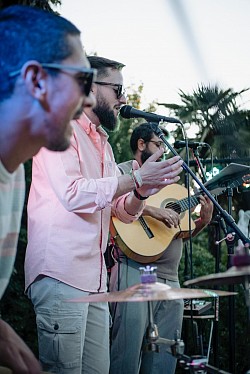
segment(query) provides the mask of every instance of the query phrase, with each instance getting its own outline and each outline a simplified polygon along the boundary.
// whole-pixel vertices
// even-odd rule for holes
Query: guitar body
[[[138,262],[145,263],[153,262],[160,258],[165,249],[166,249],[174,238],[182,238],[189,234],[189,215],[188,211],[181,211],[178,202],[187,197],[187,189],[179,184],[174,184],[165,187],[155,195],[150,196],[147,200],[147,204],[159,208],[170,208],[180,213],[180,226],[177,228],[169,228],[163,223],[151,217],[147,216],[143,217],[153,236],[151,239],[145,230],[139,220],[135,221],[130,224],[125,224],[115,217],[111,218],[110,232],[119,248],[130,258]],[[191,220],[191,231],[193,231],[195,227],[193,220]]]

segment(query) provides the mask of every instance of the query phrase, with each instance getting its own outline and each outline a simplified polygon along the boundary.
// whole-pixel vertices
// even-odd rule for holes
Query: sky
[[[122,62],[127,66],[123,69],[124,83],[126,87],[133,86],[137,88],[140,83],[144,85],[141,108],[143,111],[150,102],[180,103],[179,88],[190,95],[200,84],[217,84],[223,89],[231,88],[235,91],[239,91],[250,86],[250,0],[78,0],[62,0],[62,6],[56,8],[60,14],[75,23],[82,33],[82,42],[88,55],[95,53],[101,56]],[[250,110],[250,93],[243,94],[241,104]],[[156,112],[164,114],[162,107]]]

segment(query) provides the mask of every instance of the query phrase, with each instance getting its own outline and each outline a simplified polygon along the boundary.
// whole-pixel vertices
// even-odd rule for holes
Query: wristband
[[[150,196],[141,196],[135,188],[133,191],[136,198],[140,200],[144,200],[148,198]]]
[[[133,171],[134,178],[138,189],[139,188],[142,187],[143,184],[141,176],[139,170],[137,170]]]
[[[129,174],[134,183],[135,188],[138,188],[134,175],[133,170],[132,168],[129,172]]]

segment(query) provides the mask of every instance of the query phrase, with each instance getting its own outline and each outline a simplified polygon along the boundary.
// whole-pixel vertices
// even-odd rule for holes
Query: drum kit
[[[179,332],[177,330],[175,340],[166,339],[159,336],[157,326],[153,320],[153,313],[152,302],[159,300],[193,299],[208,298],[216,298],[226,296],[233,296],[237,293],[218,290],[206,289],[180,288],[172,288],[168,285],[157,282],[156,267],[147,266],[140,268],[141,276],[141,283],[132,286],[124,290],[120,291],[92,294],[86,297],[70,300],[66,300],[72,302],[108,302],[112,303],[121,302],[148,302],[148,310],[149,322],[146,333],[147,349],[153,351],[158,351],[158,345],[163,344],[168,346],[167,351],[178,359],[180,366],[186,370],[190,370],[190,373],[212,373],[231,374],[220,370],[208,364],[208,358],[201,356],[190,356],[184,355],[185,344],[180,338]],[[250,272],[250,262],[249,266],[245,266],[238,268],[234,267],[223,273],[212,274],[185,282],[185,284],[199,285],[205,283],[216,285],[242,283],[248,282],[248,288],[249,290]]]

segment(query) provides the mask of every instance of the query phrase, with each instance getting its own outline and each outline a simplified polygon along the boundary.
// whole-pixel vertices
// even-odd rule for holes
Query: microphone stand
[[[222,217],[218,213],[213,221],[215,228],[215,233],[216,243],[217,247],[215,257],[215,273],[218,273],[220,270],[220,266],[221,240],[220,233],[222,229],[225,237],[227,237],[228,231]],[[218,297],[214,302],[215,317],[214,326],[213,348],[214,358],[214,363],[216,367],[218,366],[219,362],[218,363],[219,351],[219,305],[220,301]],[[202,174],[202,181],[204,184],[207,180],[204,169],[201,163],[198,151],[198,146],[194,151],[194,155],[196,159]],[[230,333],[231,329],[229,327],[229,341],[234,343],[235,335],[230,337]],[[235,357],[235,352],[234,355],[231,350],[230,355],[231,358]],[[234,353],[235,351],[235,345],[231,346]],[[231,308],[230,310],[232,311],[233,304],[230,304]],[[232,322],[229,326],[235,326]],[[228,211],[231,215],[231,210],[228,209]],[[236,360],[232,359],[232,364]],[[229,312],[232,319],[232,313]],[[229,291],[234,292],[231,288]],[[229,303],[232,301],[230,297]],[[233,366],[234,368],[234,363],[229,367]],[[231,371],[234,372],[233,368]]]
[[[201,177],[203,183],[205,183],[207,180],[204,169],[203,165],[201,163],[199,154],[198,149],[198,147],[194,149],[193,153],[196,160],[199,168],[201,172],[202,175],[202,179]]]
[[[240,230],[232,216],[229,214],[221,207],[213,196],[206,188],[203,184],[197,177],[193,171],[189,168],[187,164],[183,161],[182,168],[189,173],[199,186],[200,188],[204,193],[212,201],[214,205],[217,209],[219,213],[225,221],[228,226],[232,228],[233,232],[235,232],[242,241],[245,247],[245,252],[248,256],[248,249],[250,245],[250,239],[246,237],[242,231]],[[155,132],[158,137],[159,137],[175,156],[179,156],[179,155],[176,151],[168,142],[165,138],[163,133],[159,127],[158,127],[156,131]]]
[[[219,349],[218,351],[219,343],[219,325],[218,327],[219,319],[219,298],[217,298],[214,301],[215,318],[214,322],[213,347],[213,361],[216,367],[217,365],[218,367],[218,355]],[[200,157],[198,150],[198,147],[194,149],[193,153],[198,165],[198,167],[201,173],[201,179],[204,184],[207,180],[204,168],[201,162]],[[219,272],[219,261],[219,257],[217,253],[216,252],[215,267],[217,272]],[[220,230],[220,220],[218,220],[218,227],[215,228],[216,232],[217,236],[218,234],[217,240],[221,239],[220,238],[219,234]],[[220,242],[217,249],[219,252],[220,250]]]
[[[229,358],[229,367],[233,373],[234,373],[236,369],[235,364],[235,338],[236,340],[235,331],[235,298],[233,295],[232,298],[229,298],[228,303],[229,309],[228,314],[229,336],[229,343],[230,341],[229,349],[230,353]],[[231,266],[231,258],[234,254],[234,246],[236,238],[233,232],[228,236],[233,240],[226,239],[226,243],[228,252],[227,269]],[[233,191],[232,187],[227,189],[228,205],[228,213],[231,214],[232,210],[232,201]],[[232,284],[228,286],[228,290],[231,292],[235,292],[235,288],[233,284]]]
[[[225,210],[221,207],[217,201],[213,196],[206,188],[201,181],[197,178],[195,174],[185,162],[183,161],[182,167],[185,171],[189,173],[199,186],[204,193],[213,203],[219,214],[224,220],[228,227],[230,227],[232,232],[237,235],[239,239],[241,239],[244,245],[244,249],[245,253],[244,258],[240,259],[241,255],[232,256],[234,261],[236,262],[232,262],[237,266],[242,266],[246,260],[246,265],[250,264],[249,248],[250,244],[250,239],[246,237],[242,231],[240,230],[232,216]],[[171,146],[165,138],[162,130],[158,127],[155,133],[159,137],[175,156],[179,156],[175,149]],[[232,356],[230,359],[230,363],[234,368],[235,363],[234,354],[234,349],[232,349],[233,352],[231,352]],[[231,312],[230,317],[232,321],[232,314]],[[231,266],[231,257],[229,260]],[[231,208],[230,211],[231,213]]]

